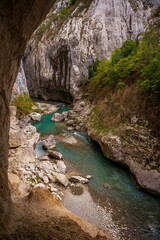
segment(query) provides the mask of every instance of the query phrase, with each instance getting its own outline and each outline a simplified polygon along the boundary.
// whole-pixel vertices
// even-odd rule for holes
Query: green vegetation
[[[60,9],[59,14],[61,17],[66,15],[67,13],[68,7],[64,7]]]
[[[31,183],[37,184],[42,182],[42,181],[39,177],[33,178],[29,177],[31,178],[27,178],[27,181]]]
[[[29,96],[30,95],[25,94],[21,94],[19,95],[14,99],[12,100],[11,105],[15,106],[17,108],[18,116],[23,116],[28,114],[32,112],[32,108],[34,105],[34,103]]]
[[[121,48],[115,49],[112,55],[110,60],[103,59],[101,60],[96,60],[93,65],[89,67],[88,72],[88,81],[89,90],[93,91],[98,88],[102,88],[106,87],[113,90],[118,89],[122,89],[126,87],[134,84],[137,88],[137,92],[142,93],[149,97],[154,101],[160,98],[160,56],[159,33],[158,29],[154,26],[150,26],[147,30],[141,37],[140,41],[129,40],[125,42]]]

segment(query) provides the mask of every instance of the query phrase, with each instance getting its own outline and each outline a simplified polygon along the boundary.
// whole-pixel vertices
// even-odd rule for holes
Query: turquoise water
[[[49,113],[51,114],[47,114],[44,116],[42,116],[42,118],[40,122],[34,123],[33,124],[37,129],[37,130],[41,135],[58,134],[62,132],[65,128],[63,121],[62,123],[53,123],[51,120],[51,119],[53,115],[53,113]],[[64,111],[66,111],[70,109],[70,108],[66,106],[63,104],[61,104],[60,107],[60,109],[56,112],[61,113]]]
[[[108,202],[111,204],[112,208],[113,221],[120,225],[125,224],[129,230],[128,233],[131,237],[120,239],[145,240],[160,240],[160,199],[152,196],[137,189],[134,184],[128,171],[117,164],[106,159],[102,154],[99,147],[88,138],[85,134],[76,132],[68,133],[63,125],[50,122],[51,114],[43,117],[41,122],[35,124],[39,132],[43,134],[58,134],[63,131],[74,136],[79,143],[75,145],[67,144],[60,142],[57,145],[57,151],[59,151],[63,154],[64,158],[71,166],[84,175],[90,174],[93,177],[90,181],[89,186],[91,190],[100,200],[101,205],[107,206]],[[39,151],[41,147],[39,144]]]

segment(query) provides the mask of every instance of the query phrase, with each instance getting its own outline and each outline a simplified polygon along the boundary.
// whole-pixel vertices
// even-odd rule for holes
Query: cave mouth
[[[71,70],[72,66],[71,51],[69,46],[63,41],[59,46],[55,47],[55,46],[48,49],[47,52],[44,52],[46,61],[42,62],[39,55],[36,55],[36,60],[33,65],[33,60],[35,57],[35,53],[31,51],[23,60],[24,71],[26,79],[28,91],[29,91],[29,95],[33,98],[37,98],[42,99],[46,101],[54,101],[68,103],[72,103],[74,100],[74,91],[73,87],[74,85],[71,79],[72,72]],[[32,66],[35,64],[35,67]]]
[[[34,99],[38,99],[42,100],[47,101],[62,102],[68,104],[72,104],[74,100],[74,98],[69,91],[65,91],[60,89],[48,88],[42,88],[44,89],[40,89],[40,91],[38,91],[32,95],[33,94],[29,92],[31,98]]]

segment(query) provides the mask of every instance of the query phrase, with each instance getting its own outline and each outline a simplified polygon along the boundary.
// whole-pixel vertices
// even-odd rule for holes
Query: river
[[[73,145],[59,141],[57,144],[56,150],[62,153],[69,171],[78,172],[85,176],[85,175],[90,174],[92,178],[89,183],[88,186],[70,189],[66,190],[63,200],[64,206],[81,217],[86,219],[91,223],[99,226],[110,232],[116,240],[120,239],[125,240],[133,239],[132,240],[160,240],[160,199],[143,192],[137,189],[131,176],[127,170],[115,163],[105,158],[97,144],[91,141],[85,133],[77,132],[68,132],[65,127],[64,123],[53,123],[50,119],[53,114],[48,114],[43,116],[41,122],[33,124],[42,135],[56,134],[57,135],[63,132],[67,135],[72,135],[77,140],[77,144]],[[68,109],[65,105],[61,105],[59,113]],[[36,147],[36,151],[44,153],[40,144]]]

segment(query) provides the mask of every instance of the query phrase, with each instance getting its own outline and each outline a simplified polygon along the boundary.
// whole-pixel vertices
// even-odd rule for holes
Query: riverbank
[[[109,158],[112,161],[119,163],[128,168],[135,178],[138,187],[142,190],[156,195],[160,195],[160,183],[159,160],[160,153],[159,146],[160,142],[158,138],[152,134],[151,129],[147,127],[147,122],[145,119],[141,119],[133,115],[131,119],[130,123],[125,123],[121,124],[117,127],[107,127],[102,125],[105,120],[105,108],[100,112],[100,103],[96,105],[92,104],[88,101],[80,101],[74,104],[72,121],[76,127],[70,126],[74,129],[81,125],[85,126],[84,128],[87,132],[90,138],[95,141],[99,144],[105,157]],[[101,119],[103,114],[103,120]]]
[[[25,121],[18,121],[16,117],[16,108],[11,106],[11,121],[10,138],[9,161],[9,168],[8,173],[10,190],[14,207],[9,228],[8,229],[8,233],[1,236],[4,240],[9,238],[15,239],[19,238],[24,239],[28,238],[32,239],[36,238],[41,239],[56,239],[60,239],[69,238],[74,239],[78,231],[78,237],[75,239],[111,239],[110,235],[91,225],[65,209],[60,202],[60,194],[63,190],[63,183],[59,181],[60,185],[57,182],[58,177],[62,174],[58,167],[58,162],[52,163],[47,155],[38,160],[37,158],[34,149],[35,144],[39,141],[39,135],[36,130],[29,122],[28,117],[25,118]],[[52,181],[54,186],[49,186],[48,181],[50,181],[49,176],[49,169],[52,173],[57,174],[56,182]],[[41,176],[37,177],[40,172]],[[42,182],[38,182],[41,178]],[[46,188],[49,188],[49,192]]]
[[[55,166],[58,162],[61,163],[61,160],[51,159],[51,156],[46,156],[47,150],[43,150],[42,143],[45,147],[56,146],[55,150],[63,155],[63,171],[64,169],[64,163],[67,167],[65,175],[70,183],[70,176],[78,175],[86,177],[88,174],[92,177],[89,181],[88,188],[78,183],[78,184],[69,183],[67,187],[64,187],[54,182],[54,186],[53,190],[57,189],[57,192],[53,191],[52,195],[63,199],[64,205],[70,210],[91,223],[101,227],[110,233],[115,240],[120,239],[126,240],[131,239],[136,239],[139,235],[141,240],[156,239],[159,235],[159,221],[160,221],[158,212],[159,206],[159,201],[142,192],[137,190],[130,178],[130,174],[124,169],[105,158],[96,144],[89,139],[85,133],[76,131],[78,124],[82,128],[82,124],[80,123],[90,116],[90,114],[86,114],[84,110],[85,106],[84,103],[79,103],[76,111],[68,109],[63,105],[61,105],[61,109],[58,110],[58,115],[50,114],[42,116],[40,121],[34,124],[39,132],[42,134],[35,150],[38,159],[35,161],[45,162],[49,160],[49,165]],[[51,191],[50,187],[50,183],[44,183],[50,174],[49,171],[46,175],[43,168],[43,173],[40,178],[45,175],[42,183]],[[59,119],[65,116],[65,119],[61,122],[52,122],[51,119],[53,115],[58,117]],[[40,183],[35,182],[31,184],[33,189]],[[79,107],[83,113],[83,117],[78,111]],[[70,126],[66,125],[67,121],[72,124]],[[87,106],[88,112],[91,109],[89,105]],[[85,129],[84,121],[83,123],[83,129]],[[72,126],[72,131],[68,129]],[[55,167],[51,170],[55,172]],[[78,123],[77,122],[77,113],[78,115]],[[85,210],[84,206],[88,206],[89,205]],[[39,174],[35,168],[37,174]]]
[[[131,178],[129,171],[120,166],[112,161],[110,161],[103,156],[98,145],[91,141],[84,132],[77,132],[76,128],[78,125],[73,117],[77,115],[74,110],[73,110],[69,110],[67,118],[65,122],[70,122],[74,125],[67,126],[67,130],[63,130],[62,123],[64,124],[64,122],[51,122],[52,115],[45,115],[41,122],[36,124],[37,130],[43,134],[48,134],[48,126],[50,126],[50,135],[52,132],[57,134],[57,128],[61,127],[63,133],[58,133],[56,140],[57,143],[56,148],[63,156],[69,172],[75,172],[84,176],[89,174],[93,177],[89,180],[87,191],[78,187],[78,191],[74,188],[67,188],[65,191],[63,200],[66,207],[73,212],[86,219],[91,223],[97,223],[94,225],[99,225],[104,229],[109,231],[113,237],[113,239],[121,239],[126,240],[130,239],[135,240],[138,238],[142,240],[149,240],[159,238],[159,216],[158,211],[159,207],[159,203],[158,199],[152,197],[136,189]],[[59,119],[63,118],[63,113],[54,115],[54,121],[57,115]],[[84,206],[87,206],[88,203],[90,207],[84,212]],[[79,113],[78,119],[81,121],[81,117]],[[84,110],[84,116],[82,120],[83,121],[86,115]],[[72,131],[68,130],[72,127]],[[74,195],[78,192],[79,195]],[[70,111],[71,111],[71,118],[70,115]]]

